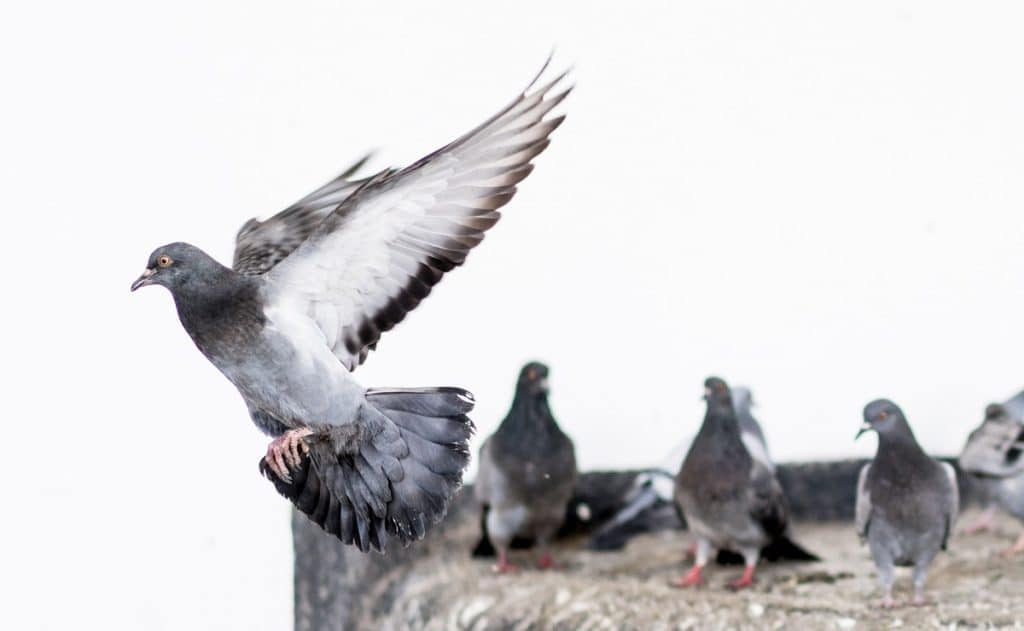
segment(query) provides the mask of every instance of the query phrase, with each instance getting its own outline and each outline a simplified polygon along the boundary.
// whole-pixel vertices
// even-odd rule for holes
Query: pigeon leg
[[[300,451],[303,454],[308,453],[309,449],[303,438],[313,433],[309,428],[291,429],[273,440],[268,446],[266,454],[266,461],[268,465],[280,479],[287,483],[291,483],[290,468],[298,466],[301,459]]]
[[[913,571],[912,577],[914,588],[914,595],[912,601],[913,605],[918,606],[927,605],[929,601],[924,592],[924,587],[926,579],[928,567],[930,563],[931,559],[926,562],[916,564]]]
[[[1022,533],[1011,547],[1004,551],[1003,555],[1008,558],[1013,557],[1024,550],[1024,533]]]
[[[745,567],[742,576],[731,584],[732,589],[737,590],[752,586],[756,566],[759,559],[759,550],[756,548],[741,550],[745,563]]]
[[[892,596],[892,592],[894,580],[894,567],[890,564],[878,565],[879,581],[883,591],[883,595],[878,605],[883,609],[891,609],[897,606]]]
[[[537,562],[538,568],[544,570],[554,570],[559,569],[559,565],[555,560],[549,548],[547,540],[543,539],[538,541],[538,546],[541,552]]]
[[[683,558],[684,562],[688,562],[693,560],[696,556],[697,545],[696,541],[690,542],[690,544],[685,553]]]
[[[501,574],[513,573],[518,571],[519,568],[515,565],[508,562],[508,550],[507,546],[500,546],[498,549],[498,562],[493,567],[494,572]]]
[[[709,540],[702,538],[698,538],[696,544],[695,557],[694,564],[688,573],[683,577],[673,582],[673,586],[681,588],[697,586],[702,582],[701,572],[707,563],[712,551],[711,545]]]
[[[977,519],[964,529],[963,534],[970,535],[989,530],[997,512],[997,505],[991,504],[979,515]]]

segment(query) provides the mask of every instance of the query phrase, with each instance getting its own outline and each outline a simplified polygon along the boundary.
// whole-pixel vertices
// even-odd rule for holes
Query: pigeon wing
[[[264,221],[253,218],[246,222],[237,233],[233,263],[234,270],[245,275],[256,275],[264,273],[286,257],[311,235],[321,221],[365,181],[352,179],[371,157],[368,153],[332,180],[277,214]]]
[[[862,540],[866,538],[871,515],[871,505],[870,494],[867,487],[867,480],[871,465],[866,463],[861,469],[858,478],[856,495],[855,514],[855,521],[856,531],[858,535]]]
[[[956,522],[960,509],[959,492],[956,472],[953,466],[946,462],[942,462],[941,465],[950,484],[950,492],[947,497],[947,522],[946,529],[942,544],[942,549],[945,549],[950,535],[954,531]]]
[[[571,91],[571,87],[548,96],[565,76],[565,72],[536,90],[531,86],[497,114],[467,134],[400,171],[379,174],[350,195],[320,223],[311,236],[267,274],[269,302],[276,307],[299,312],[315,321],[329,347],[350,371],[360,364],[383,332],[392,328],[425,298],[444,273],[463,263],[469,251],[483,239],[484,233],[500,219],[499,209],[513,197],[517,184],[533,170],[530,161],[549,145],[549,136],[565,117],[544,118]]]
[[[1011,477],[1024,472],[1024,437],[1024,425],[1015,421],[1000,422],[986,421],[971,433],[958,461],[962,469],[970,473],[987,475],[994,477]]]
[[[781,486],[774,474],[774,470],[764,465],[756,459],[752,461],[751,482],[749,493],[749,514],[763,529],[769,536],[774,537],[785,532],[788,524],[788,506]]]

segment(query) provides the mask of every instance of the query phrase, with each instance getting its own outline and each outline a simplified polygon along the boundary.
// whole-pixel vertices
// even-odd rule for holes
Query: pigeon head
[[[539,362],[529,362],[521,370],[518,382],[518,390],[523,393],[533,397],[546,396],[549,390],[547,378],[549,371],[547,366]]]
[[[751,391],[748,387],[741,386],[732,388],[732,396],[735,409],[750,409],[754,404]]]
[[[880,399],[871,402],[866,406],[863,413],[864,421],[856,436],[858,438],[867,431],[874,431],[881,436],[893,436],[909,432],[909,426],[901,409],[894,403],[886,399]]]
[[[178,242],[159,247],[151,253],[145,271],[131,284],[131,291],[150,285],[160,285],[166,287],[174,294],[194,280],[206,278],[213,272],[219,270],[222,266],[198,248],[186,243]]]
[[[705,389],[703,398],[708,404],[709,409],[719,409],[725,407],[732,408],[732,394],[728,385],[723,379],[713,376],[706,379],[704,383]]]
[[[1005,406],[997,403],[992,403],[987,406],[985,410],[985,421],[1001,421],[1008,417],[1008,412]]]

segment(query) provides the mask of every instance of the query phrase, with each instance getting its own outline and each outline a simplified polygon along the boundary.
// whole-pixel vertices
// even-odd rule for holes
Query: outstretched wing
[[[870,494],[867,487],[867,480],[871,465],[866,463],[861,469],[858,478],[856,495],[855,514],[855,525],[857,534],[862,540],[866,538],[871,515],[871,503]]]
[[[571,91],[571,87],[546,98],[564,77],[564,73],[540,88],[530,87],[497,114],[467,134],[399,172],[379,174],[349,196],[321,222],[312,235],[267,274],[270,304],[277,308],[300,312],[314,320],[334,353],[350,371],[359,365],[384,331],[391,329],[425,298],[444,273],[463,263],[469,251],[483,239],[484,233],[500,219],[500,209],[515,195],[516,185],[532,171],[530,161],[549,145],[549,136],[565,117],[544,118]]]
[[[234,270],[242,274],[255,275],[264,273],[282,260],[310,236],[323,219],[365,181],[352,179],[372,155],[368,153],[332,180],[277,214],[262,222],[254,218],[246,222],[237,233],[233,264]]]

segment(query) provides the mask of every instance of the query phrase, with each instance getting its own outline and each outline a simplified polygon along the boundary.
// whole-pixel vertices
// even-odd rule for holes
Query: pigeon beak
[[[861,426],[855,437],[855,440],[859,439],[864,433],[873,429],[869,423],[865,422]]]
[[[135,280],[131,285],[131,291],[133,292],[138,289],[153,283],[152,277],[156,274],[156,269],[151,268],[147,268],[138,279]]]
[[[702,397],[700,398],[705,401],[706,401],[710,400],[712,393],[712,392],[710,388],[706,388]]]

